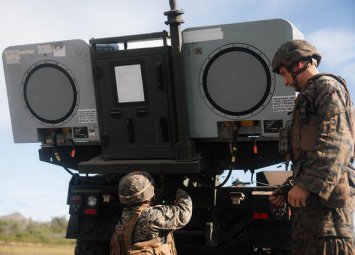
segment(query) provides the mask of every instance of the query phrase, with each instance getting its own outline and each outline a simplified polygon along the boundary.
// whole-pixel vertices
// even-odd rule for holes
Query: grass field
[[[4,243],[0,242],[0,255],[73,255],[74,253],[74,249],[75,245],[68,245],[48,244],[31,244],[25,243],[27,244],[17,243]]]

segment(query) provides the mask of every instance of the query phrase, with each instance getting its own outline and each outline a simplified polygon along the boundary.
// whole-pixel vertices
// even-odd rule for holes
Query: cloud
[[[55,190],[52,191],[47,189],[25,188],[27,189],[21,189],[13,190],[3,196],[6,196],[6,200],[0,197],[2,201],[2,205],[0,209],[0,216],[16,212],[19,212],[25,216],[31,218],[35,220],[46,221],[50,220],[52,217],[57,216],[68,215],[68,205],[66,205],[66,190],[59,191]],[[39,206],[38,201],[42,201],[39,203],[43,206]]]
[[[335,66],[343,64],[355,62],[355,35],[354,31],[347,30],[343,29],[330,28],[326,28],[312,33],[308,36],[308,40],[316,45],[318,49],[319,49],[323,56],[323,60],[328,62],[326,64]]]
[[[2,199],[4,202],[0,211],[0,215],[9,214],[15,212],[19,212],[25,216],[37,220],[49,220],[55,215],[60,216],[68,214],[68,207],[66,204],[66,190],[58,191],[55,190],[53,191],[46,189],[31,189],[27,188],[25,189],[20,189],[11,191],[11,193],[6,194],[6,200]],[[41,201],[42,206],[39,206],[37,201]]]
[[[6,131],[10,131],[11,130],[10,119],[8,103],[7,99],[5,86],[5,82],[2,82],[2,80],[4,81],[3,71],[1,69],[0,74],[0,134],[1,134]]]
[[[45,197],[51,198],[55,198],[53,197],[60,198],[65,198],[67,193],[66,194],[66,190],[60,191],[55,190],[55,191],[33,188],[32,189],[26,188],[25,190],[17,189],[19,190],[14,190],[10,193],[6,195],[8,197],[12,199],[16,199],[20,198],[22,199],[27,198],[24,200],[30,199],[42,197],[43,198],[47,198]]]
[[[319,30],[307,36],[307,40],[311,42],[318,48],[322,55],[322,61],[320,66],[320,70],[324,72],[331,72],[341,76],[345,78],[352,93],[353,97],[355,96],[355,51],[355,32],[351,30],[335,28],[324,28],[326,29]]]

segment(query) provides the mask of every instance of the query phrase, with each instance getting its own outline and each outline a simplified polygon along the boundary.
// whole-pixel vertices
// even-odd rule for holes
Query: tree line
[[[65,244],[72,243],[75,241],[65,239],[66,230],[68,222],[64,215],[63,217],[56,217],[52,218],[50,222],[39,222],[28,219],[24,220],[0,219],[0,241],[5,242],[12,242],[35,243],[46,243]]]

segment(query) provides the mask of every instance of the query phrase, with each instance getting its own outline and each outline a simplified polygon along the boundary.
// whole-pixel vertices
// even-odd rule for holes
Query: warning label
[[[6,64],[16,64],[20,63],[21,57],[21,55],[32,55],[34,54],[34,50],[22,50],[24,51],[16,50],[8,50],[3,54],[5,54]]]
[[[273,112],[290,112],[293,110],[296,96],[274,96],[272,99]]]
[[[96,109],[86,109],[84,110],[78,110],[78,115],[79,123],[84,124],[93,123],[97,123],[97,118]]]

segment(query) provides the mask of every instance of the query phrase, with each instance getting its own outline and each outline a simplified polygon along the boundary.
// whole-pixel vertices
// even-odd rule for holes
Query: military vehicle
[[[183,11],[176,9],[175,1],[170,1],[171,10],[165,13],[170,31],[107,38],[91,39],[88,44],[82,40],[70,40],[8,47],[3,53],[3,58],[14,143],[40,143],[39,160],[65,168],[72,176],[68,191],[69,220],[66,237],[77,240],[75,254],[109,254],[109,240],[123,208],[118,199],[117,183],[125,173],[136,170],[148,171],[154,176],[156,183],[156,204],[172,204],[176,187],[183,184],[193,199],[193,216],[188,225],[174,233],[179,254],[290,254],[290,220],[289,208],[272,208],[267,199],[274,187],[269,172],[257,174],[258,185],[225,185],[234,173],[248,170],[252,173],[261,168],[285,162],[279,151],[286,140],[280,140],[279,132],[289,121],[295,98],[295,92],[281,85],[281,80],[271,71],[271,61],[274,53],[281,44],[289,40],[303,37],[302,33],[289,22],[282,19],[265,20],[240,23],[180,29]],[[279,175],[289,176],[291,171],[278,171]],[[228,173],[224,181],[218,177],[224,172]]]

